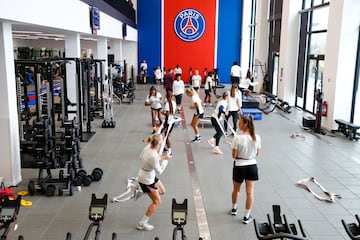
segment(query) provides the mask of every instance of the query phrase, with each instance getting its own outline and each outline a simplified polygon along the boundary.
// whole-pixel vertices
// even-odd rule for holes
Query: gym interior
[[[64,0],[56,3],[49,1],[0,0],[0,97],[1,101],[0,128],[2,135],[0,147],[2,154],[0,172],[0,219],[2,239],[189,239],[358,239],[360,235],[360,167],[359,129],[360,125],[359,75],[360,69],[360,2],[356,0],[300,0],[292,1],[274,0],[262,1],[254,0],[208,1],[200,3],[188,0],[182,2],[137,0],[125,1]],[[149,220],[156,228],[151,231],[140,231],[135,227],[151,201],[145,194],[135,193],[131,187],[140,167],[139,155],[147,143],[143,142],[152,132],[150,109],[143,105],[151,86],[156,85],[152,71],[159,65],[163,70],[181,65],[186,88],[190,87],[190,78],[197,69],[204,80],[210,71],[216,71],[217,80],[216,91],[218,95],[230,89],[230,69],[234,61],[239,63],[244,77],[249,70],[254,86],[243,98],[243,111],[254,117],[256,133],[261,136],[262,148],[258,158],[259,180],[255,185],[255,196],[252,213],[255,220],[249,224],[242,224],[242,214],[245,209],[245,187],[240,190],[238,216],[230,216],[232,184],[231,136],[223,136],[219,144],[224,154],[214,154],[207,140],[215,133],[209,119],[215,108],[207,105],[199,127],[203,140],[199,143],[191,143],[194,133],[190,125],[193,113],[189,108],[192,100],[184,94],[182,107],[171,134],[173,156],[163,174],[159,176],[166,189],[159,208]],[[139,66],[144,59],[149,69],[144,73]],[[165,89],[160,84],[160,91],[165,97]],[[204,99],[203,85],[199,94]],[[217,99],[215,93],[212,100],[215,106]]]

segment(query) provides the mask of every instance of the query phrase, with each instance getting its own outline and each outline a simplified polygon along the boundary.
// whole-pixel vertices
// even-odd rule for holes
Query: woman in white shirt
[[[166,99],[164,103],[164,107],[163,114],[165,116],[164,131],[166,135],[167,133],[166,141],[167,155],[168,153],[169,157],[172,157],[171,141],[171,137],[170,135],[172,131],[174,124],[174,116],[176,109],[176,104],[174,100],[172,100],[173,94],[171,90],[168,90],[166,94]]]
[[[201,86],[201,83],[202,79],[200,75],[199,76],[199,71],[197,70],[195,70],[195,75],[192,76],[192,82],[191,84],[193,89],[195,89],[198,94],[199,92],[199,90]]]
[[[149,219],[159,206],[161,202],[160,194],[163,195],[166,191],[164,186],[161,182],[156,176],[156,174],[162,174],[168,164],[169,157],[166,155],[160,155],[158,151],[162,143],[162,137],[158,134],[153,134],[148,139],[149,144],[145,146],[140,155],[141,167],[138,174],[138,178],[139,184],[143,192],[148,194],[152,202],[147,209],[143,218],[139,221],[137,225],[137,229],[142,230],[153,230],[154,226],[149,224],[148,221]],[[159,160],[163,160],[161,164]]]
[[[192,118],[191,125],[194,131],[195,135],[195,137],[191,142],[197,143],[201,142],[201,137],[198,126],[199,123],[201,118],[203,118],[204,112],[204,110],[201,103],[201,100],[196,90],[192,88],[187,88],[186,91],[187,96],[191,97],[192,103],[189,107],[192,110],[194,110],[194,114]]]
[[[176,105],[176,110],[178,113],[181,109],[182,101],[182,97],[184,93],[185,89],[184,82],[181,78],[181,74],[176,74],[175,76],[175,80],[173,83],[173,96],[174,94],[177,107]]]
[[[151,108],[151,112],[152,126],[154,130],[156,127],[156,114],[160,125],[162,124],[162,113],[161,115],[162,106],[161,101],[162,103],[162,94],[153,86],[151,86],[148,96],[146,98],[145,102],[145,106],[150,106]]]
[[[231,117],[232,117],[233,125],[233,129],[235,133],[237,131],[238,119],[242,112],[241,110],[242,104],[242,95],[240,91],[237,87],[237,84],[232,84],[230,92],[229,101],[228,105],[229,113],[225,118],[226,120],[224,123],[224,129],[227,134],[228,123],[228,119]]]
[[[241,185],[245,181],[246,194],[245,211],[244,216],[242,221],[246,224],[252,221],[253,219],[250,214],[254,200],[254,188],[255,182],[259,179],[258,175],[258,171],[256,158],[259,154],[261,147],[261,140],[259,135],[255,134],[255,130],[253,118],[250,116],[241,116],[239,122],[239,128],[242,132],[241,134],[235,135],[233,140],[231,144],[232,152],[232,156],[234,160],[233,169],[233,180],[232,203],[231,215],[237,215],[237,205],[238,197]]]

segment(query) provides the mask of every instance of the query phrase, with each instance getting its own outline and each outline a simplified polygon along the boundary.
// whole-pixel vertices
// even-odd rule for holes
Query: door
[[[320,90],[322,92],[323,77],[324,65],[324,55],[309,55],[307,67],[307,71],[305,84],[304,95],[304,104],[303,109],[311,113],[316,114],[317,104],[316,100],[314,95],[315,95],[316,90]]]

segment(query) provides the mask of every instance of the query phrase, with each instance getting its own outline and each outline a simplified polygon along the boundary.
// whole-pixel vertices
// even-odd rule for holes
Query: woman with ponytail
[[[138,178],[139,184],[143,192],[148,194],[152,202],[147,209],[144,216],[137,225],[137,229],[142,230],[153,230],[154,226],[149,224],[148,221],[149,219],[159,206],[161,202],[160,195],[163,195],[166,191],[164,186],[161,182],[157,177],[156,174],[161,175],[168,164],[169,155],[159,155],[159,149],[162,143],[162,136],[159,134],[152,134],[147,140],[148,144],[145,146],[140,155],[141,167],[138,174]]]
[[[251,116],[241,116],[239,122],[239,129],[243,132],[235,136],[231,144],[232,152],[232,156],[234,160],[233,171],[233,180],[232,203],[231,215],[237,215],[237,203],[241,185],[245,181],[246,196],[245,209],[245,213],[242,221],[246,224],[250,223],[253,219],[250,214],[254,199],[254,187],[255,183],[258,179],[258,171],[256,158],[259,154],[261,147],[261,140],[259,135],[255,133],[255,129],[253,119]]]
[[[172,131],[174,124],[174,116],[176,109],[176,103],[173,99],[172,101],[173,95],[173,94],[172,90],[168,90],[166,94],[166,99],[164,105],[163,115],[165,116],[164,130],[166,137],[166,151],[169,157],[172,157],[171,141],[170,134]]]

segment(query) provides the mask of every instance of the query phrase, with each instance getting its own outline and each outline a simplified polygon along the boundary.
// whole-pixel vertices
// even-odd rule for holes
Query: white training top
[[[212,88],[213,80],[211,76],[208,76],[206,79],[204,86],[204,89],[207,90],[211,89]]]
[[[227,111],[228,104],[227,100],[223,99],[222,99],[219,101],[218,102],[212,115],[212,117],[216,118],[220,120],[222,120],[223,115],[224,116],[226,109]],[[221,105],[222,107],[222,111],[220,111]]]
[[[160,165],[160,157],[157,151],[151,148],[149,143],[142,151],[140,155],[141,165],[141,167],[138,173],[138,181],[144,184],[149,185],[154,183],[156,174],[162,174],[168,164],[167,160],[162,161]]]
[[[248,89],[250,85],[253,86],[257,85],[258,82],[250,82],[252,81],[248,78],[243,78],[245,79],[241,79],[239,86],[239,88],[241,88]]]
[[[201,81],[202,79],[200,75],[193,75],[192,78],[192,87],[200,87],[201,85]]]
[[[196,103],[197,105],[197,109],[195,109],[195,114],[203,114],[204,112],[204,110],[201,103],[202,103],[200,98],[198,94],[194,93],[196,94],[193,94],[192,98],[190,99],[192,99],[192,103]]]
[[[185,88],[183,80],[179,79],[181,80],[175,80],[173,83],[173,95],[177,96],[176,95],[184,94]]]
[[[231,148],[237,150],[237,156],[235,160],[235,166],[243,166],[252,165],[257,163],[256,159],[257,151],[261,149],[261,139],[259,135],[255,133],[256,139],[255,143],[249,134],[239,134],[239,135],[235,135],[233,140],[231,144]]]
[[[243,76],[241,74],[241,67],[237,65],[233,65],[231,68],[230,75],[234,77],[239,77]]]
[[[162,73],[161,69],[155,69],[154,74],[155,75],[155,79],[161,79],[162,77]]]
[[[149,95],[147,96],[145,101],[148,103],[151,103],[151,108],[154,109],[160,109],[162,108],[161,101],[162,95],[161,93],[157,91],[156,94],[156,96],[151,96]]]
[[[182,74],[182,69],[179,67],[174,69],[174,73],[175,75],[178,74]]]
[[[229,94],[228,109],[230,111],[239,111],[242,106],[242,95],[239,91],[235,91],[235,96],[233,97],[232,98]]]

